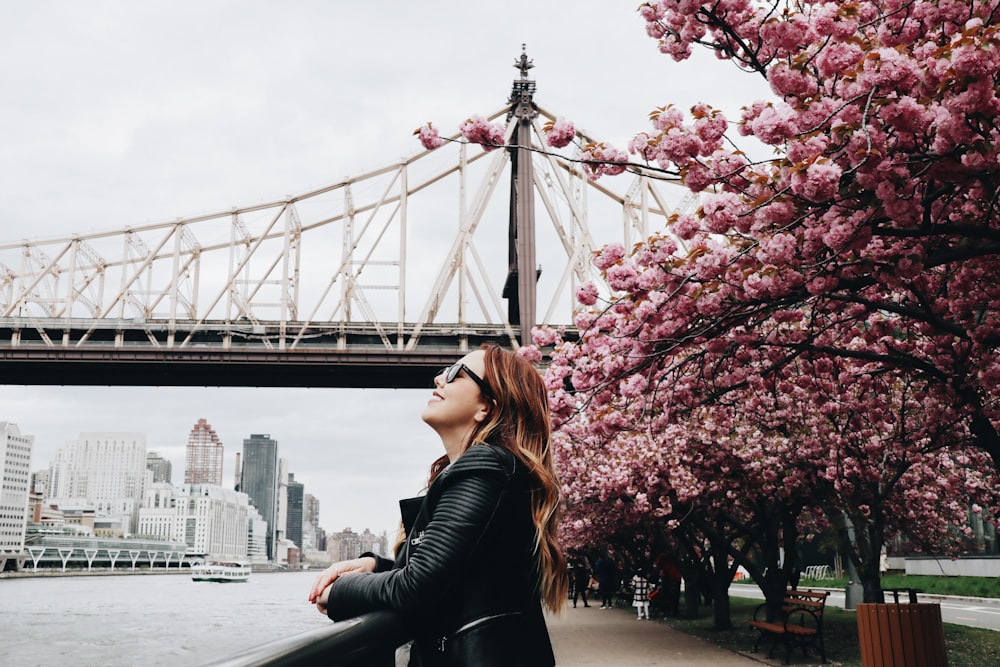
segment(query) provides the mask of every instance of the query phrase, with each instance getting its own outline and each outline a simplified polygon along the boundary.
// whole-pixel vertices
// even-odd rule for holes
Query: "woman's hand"
[[[317,608],[321,613],[326,614],[326,610],[330,585],[343,574],[354,573],[369,573],[375,571],[376,563],[374,558],[367,556],[360,558],[334,563],[321,573],[314,583],[309,594],[309,602],[316,604]]]

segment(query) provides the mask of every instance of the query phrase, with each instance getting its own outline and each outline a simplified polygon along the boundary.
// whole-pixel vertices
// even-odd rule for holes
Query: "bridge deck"
[[[549,617],[547,621],[555,652],[557,665],[571,665],[575,667],[688,667],[709,665],[715,667],[760,667],[762,660],[757,660],[716,647],[698,638],[678,632],[661,621],[653,620],[636,621],[634,609],[602,609],[592,604],[590,608],[568,606],[561,618]]]

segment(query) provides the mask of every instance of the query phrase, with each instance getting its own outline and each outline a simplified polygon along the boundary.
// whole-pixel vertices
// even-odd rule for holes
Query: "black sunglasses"
[[[461,362],[459,362],[451,366],[445,368],[440,371],[438,375],[443,375],[445,379],[445,383],[451,383],[457,378],[460,372],[464,371],[467,376],[475,382],[483,394],[492,400],[496,398],[488,384],[483,379]]]

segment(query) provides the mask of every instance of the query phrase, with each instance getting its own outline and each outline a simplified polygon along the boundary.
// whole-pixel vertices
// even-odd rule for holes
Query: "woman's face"
[[[423,420],[443,436],[447,433],[466,433],[488,414],[492,402],[483,393],[476,381],[471,378],[466,370],[462,368],[451,382],[447,382],[443,371],[434,378],[434,390],[422,415]],[[480,378],[485,377],[485,351],[477,350],[464,356],[458,363],[463,364]]]

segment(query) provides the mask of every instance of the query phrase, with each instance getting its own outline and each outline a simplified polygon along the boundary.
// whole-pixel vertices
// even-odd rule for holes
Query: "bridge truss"
[[[510,276],[512,199],[500,184],[515,180],[511,162],[530,159],[534,236],[531,249],[537,261],[537,325],[572,326],[577,286],[587,281],[602,284],[590,261],[593,252],[612,240],[629,247],[663,225],[672,213],[695,205],[684,189],[641,172],[589,180],[574,154],[555,154],[544,143],[543,124],[556,117],[539,106],[529,119],[514,114],[519,100],[513,100],[489,119],[507,118],[507,143],[521,146],[487,152],[453,138],[437,150],[417,153],[397,163],[295,196],[198,216],[104,232],[0,244],[0,373],[11,384],[161,384],[345,386],[427,386],[427,367],[443,363],[489,339],[517,347],[530,327],[513,322],[504,287]]]

